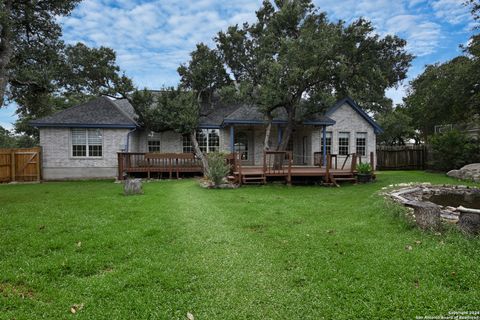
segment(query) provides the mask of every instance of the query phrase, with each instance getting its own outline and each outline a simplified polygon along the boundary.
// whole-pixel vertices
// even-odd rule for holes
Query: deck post
[[[123,155],[121,153],[117,153],[118,159],[118,180],[123,180]]]
[[[292,181],[291,173],[292,163],[292,153],[290,150],[288,153],[288,171],[287,184],[290,185],[291,185]]]
[[[351,171],[352,173],[356,170],[357,160],[357,155],[358,154],[354,153],[352,155],[351,167]]]
[[[235,152],[234,147],[234,127],[232,124],[230,127],[230,148],[232,153],[234,153]]]
[[[323,125],[322,130],[322,162],[325,166],[327,158],[326,151],[326,125]]]
[[[326,172],[325,183],[329,183],[330,181],[330,172],[331,160],[331,156],[329,155],[327,155],[326,166]]]
[[[283,131],[281,126],[279,124],[278,127],[278,144],[279,146],[282,142]]]
[[[375,172],[374,154],[374,152],[370,152],[370,164],[373,172],[374,170]]]

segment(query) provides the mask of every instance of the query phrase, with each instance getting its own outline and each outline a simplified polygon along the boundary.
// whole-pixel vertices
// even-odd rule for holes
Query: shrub
[[[431,145],[432,149],[431,164],[433,168],[438,170],[447,171],[454,169],[457,169],[467,164],[480,161],[480,148],[479,139],[467,136],[465,133],[454,130],[443,133],[436,135],[431,138]]]
[[[372,169],[371,165],[368,163],[359,163],[356,167],[358,173],[363,174],[367,174],[371,173]]]
[[[209,171],[207,176],[214,184],[217,188],[221,184],[224,178],[226,177],[230,170],[230,167],[226,161],[225,154],[217,152],[207,154],[207,159],[209,167]]]

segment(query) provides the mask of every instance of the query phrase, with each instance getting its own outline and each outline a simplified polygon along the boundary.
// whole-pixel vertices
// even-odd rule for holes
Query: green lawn
[[[7,319],[185,319],[188,311],[198,319],[412,319],[416,316],[447,315],[449,311],[480,311],[480,240],[466,237],[454,231],[438,234],[422,232],[406,223],[398,214],[403,208],[388,204],[375,193],[382,187],[394,183],[416,181],[438,183],[458,183],[442,175],[417,172],[383,172],[378,174],[378,182],[367,185],[346,185],[339,188],[276,185],[244,187],[234,190],[208,190],[200,188],[195,180],[163,181],[145,184],[145,196],[123,197],[120,185],[104,181],[49,183],[34,185],[0,185],[0,319]],[[70,307],[75,304],[84,306],[75,314],[70,314]],[[405,250],[410,244],[414,250]]]

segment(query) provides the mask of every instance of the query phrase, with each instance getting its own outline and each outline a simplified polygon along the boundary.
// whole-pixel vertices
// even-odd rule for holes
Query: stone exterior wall
[[[122,151],[125,147],[127,140],[127,135],[130,129],[101,129],[103,138],[102,157],[82,158],[72,157],[71,142],[71,128],[40,128],[40,144],[42,148],[42,172],[44,180],[81,179],[108,178],[113,178],[117,176],[118,161],[117,156],[117,152]]]
[[[67,179],[112,178],[117,175],[117,152],[124,150],[127,143],[127,136],[130,131],[129,129],[101,129],[103,133],[103,156],[96,158],[72,158],[71,143],[71,128],[40,128],[40,144],[43,149],[43,177],[47,180]],[[347,104],[345,104],[336,110],[331,117],[337,123],[333,126],[327,127],[327,131],[332,132],[332,154],[339,154],[338,138],[340,132],[350,132],[349,153],[354,153],[356,149],[356,134],[364,131],[367,135],[366,155],[361,162],[370,161],[370,152],[374,152],[376,162],[376,137],[373,127]],[[293,134],[293,146],[294,164],[303,165],[313,165],[315,152],[321,152],[321,127],[306,126],[297,128]],[[248,165],[263,165],[264,126],[235,126],[235,134],[245,132],[249,138],[249,160],[244,163]],[[156,134],[160,141],[160,152],[179,153],[183,152],[183,139],[181,134],[171,131]],[[148,132],[143,130],[137,130],[130,133],[128,144],[130,152],[148,152]],[[230,127],[220,128],[220,151],[230,152]],[[271,135],[271,147],[276,148],[278,141],[278,127],[273,125]],[[338,165],[342,166],[345,156],[338,156]]]
[[[344,104],[334,112],[335,113],[329,117],[336,121],[335,125],[327,127],[327,132],[332,132],[332,145],[331,154],[339,154],[339,148],[338,141],[340,132],[350,132],[349,147],[349,153],[356,153],[356,134],[362,132],[367,133],[366,157],[362,157],[362,162],[370,162],[370,152],[374,153],[374,160],[376,163],[376,136],[374,132],[374,128],[352,108],[348,104]],[[312,152],[321,152],[321,146],[322,128],[319,127],[312,131]],[[338,156],[338,166],[340,167],[343,163],[346,157],[347,156]],[[350,161],[345,165],[350,166]]]
[[[167,153],[179,153],[183,152],[183,139],[182,135],[173,131],[164,131],[166,132],[157,133],[154,139],[160,139],[160,152]],[[144,130],[140,130],[135,132],[135,137],[136,143],[135,147],[130,148],[129,152],[148,152],[148,146],[149,132]]]

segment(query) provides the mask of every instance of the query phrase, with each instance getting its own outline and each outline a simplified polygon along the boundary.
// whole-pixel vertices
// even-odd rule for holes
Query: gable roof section
[[[223,122],[225,125],[232,124],[262,124],[266,123],[265,116],[256,108],[252,106],[246,105],[242,105],[237,109],[226,117]],[[310,116],[302,122],[307,125],[331,125],[335,124],[335,121],[328,117],[317,113]],[[287,124],[287,115],[284,109],[280,109],[273,112],[273,119],[272,123],[277,124]]]
[[[84,127],[107,128],[135,128],[139,126],[134,119],[135,115],[134,110],[130,103],[126,99],[116,100],[112,100],[106,97],[101,97],[87,102],[61,111],[52,115],[31,121],[30,125],[37,127]]]
[[[363,118],[373,127],[376,134],[381,133],[384,131],[359,105],[352,99],[348,97],[341,100],[340,100],[326,112],[326,116],[330,116],[343,105],[347,104]]]

